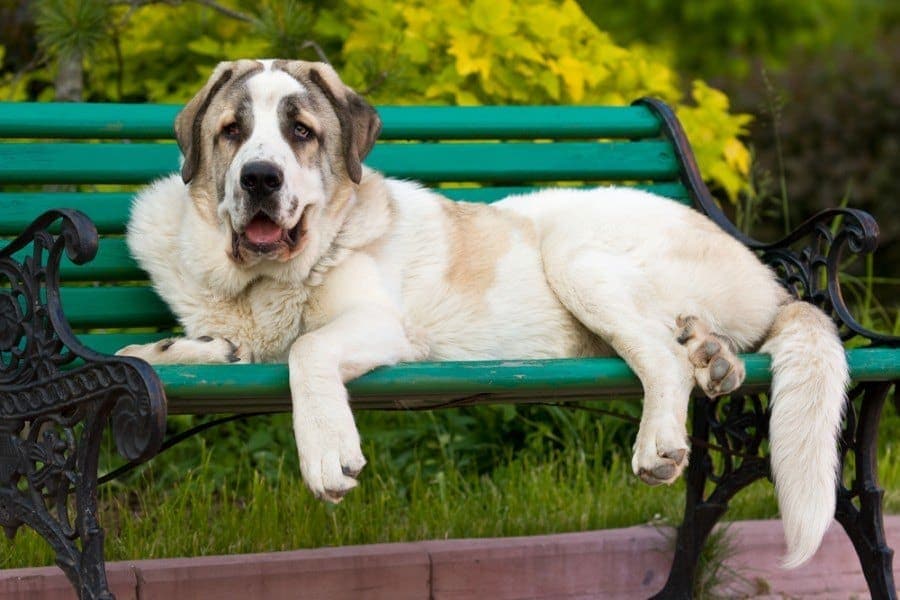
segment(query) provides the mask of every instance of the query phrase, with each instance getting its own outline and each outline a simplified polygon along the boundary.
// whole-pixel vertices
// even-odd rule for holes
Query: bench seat
[[[575,359],[438,362],[407,363],[378,369],[349,383],[353,409],[428,409],[475,404],[521,402],[554,402],[605,398],[640,397],[640,381],[620,358],[580,358]],[[285,412],[291,410],[287,364],[242,365],[161,365],[154,367],[166,390],[169,414],[195,414],[261,412]],[[885,348],[859,348],[846,351],[852,379],[856,381],[892,381],[900,379],[900,361],[896,350]],[[163,338],[161,334],[117,334],[80,335],[88,346],[105,353],[111,353],[127,344],[151,342]],[[747,374],[742,391],[765,391],[771,382],[770,357],[762,354],[743,354]]]

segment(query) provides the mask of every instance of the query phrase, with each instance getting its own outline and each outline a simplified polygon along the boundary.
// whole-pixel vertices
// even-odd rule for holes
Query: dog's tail
[[[773,382],[771,399],[770,450],[772,471],[787,542],[787,553],[783,561],[783,567],[792,568],[801,565],[815,554],[834,515],[839,464],[837,442],[842,422],[846,388],[849,378],[846,356],[834,323],[819,309],[807,302],[795,301],[782,306],[760,351],[772,355]]]

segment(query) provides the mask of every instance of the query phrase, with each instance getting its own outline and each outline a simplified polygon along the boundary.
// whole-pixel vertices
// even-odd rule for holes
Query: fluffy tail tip
[[[782,505],[782,522],[785,529],[785,537],[787,544],[787,551],[780,561],[781,567],[785,569],[793,569],[801,566],[809,561],[816,553],[833,520],[835,502],[827,498],[825,502],[808,504],[804,510],[797,510],[797,503],[787,504]]]

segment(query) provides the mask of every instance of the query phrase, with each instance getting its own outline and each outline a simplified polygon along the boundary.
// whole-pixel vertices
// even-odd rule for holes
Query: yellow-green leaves
[[[338,68],[351,85],[369,91],[373,102],[393,104],[626,104],[642,96],[657,96],[675,106],[695,147],[703,174],[734,200],[747,183],[750,153],[739,139],[750,117],[730,114],[727,96],[701,82],[694,82],[691,98],[685,98],[677,75],[654,49],[620,47],[583,14],[575,0],[408,0],[400,5],[392,0],[348,0],[340,11],[349,29]],[[381,79],[381,84],[372,87],[372,80]]]
[[[699,80],[693,82],[692,96],[695,106],[683,106],[679,108],[678,115],[694,148],[703,175],[717,184],[726,192],[730,200],[735,201],[739,192],[747,188],[750,168],[750,155],[746,146],[737,139],[746,133],[746,127],[752,118],[748,115],[730,114],[728,98],[721,92],[712,88]]]

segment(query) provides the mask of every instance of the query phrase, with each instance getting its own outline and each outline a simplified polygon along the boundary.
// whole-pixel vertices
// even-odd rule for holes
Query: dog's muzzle
[[[236,223],[232,235],[232,256],[236,262],[243,262],[245,257],[244,252],[248,251],[258,256],[274,255],[273,258],[286,258],[291,256],[301,243],[306,233],[308,206],[303,211],[295,225],[286,225],[280,221],[279,195],[284,179],[282,170],[273,163],[265,161],[254,161],[246,164],[242,167],[239,178],[240,186],[245,194],[246,214],[253,215],[250,220],[241,226]]]

